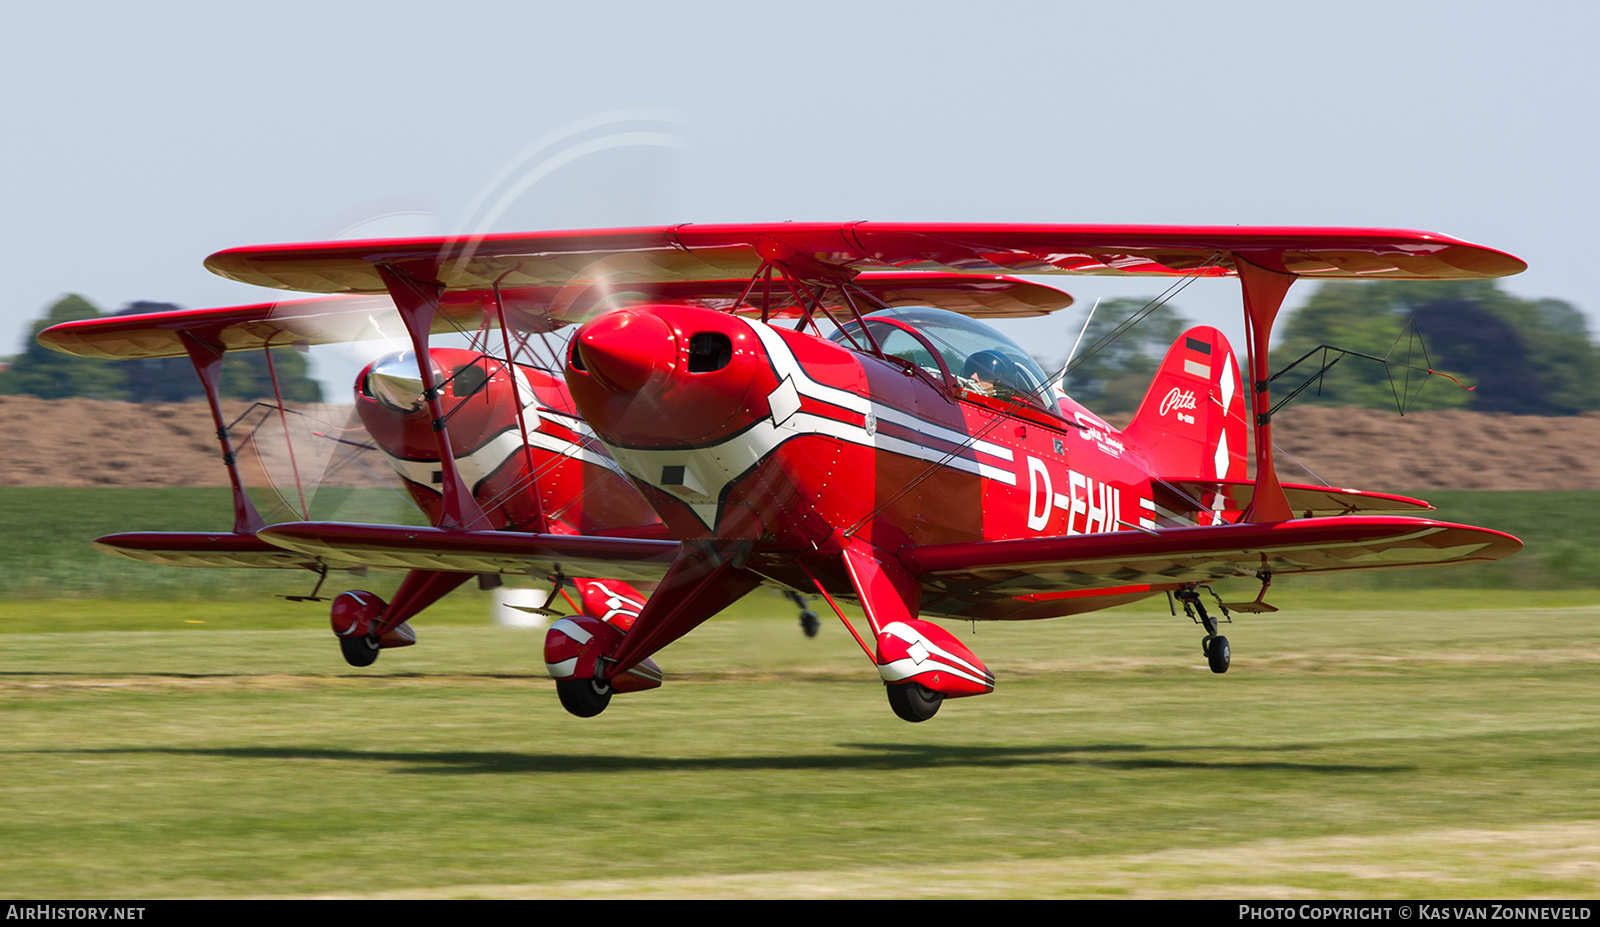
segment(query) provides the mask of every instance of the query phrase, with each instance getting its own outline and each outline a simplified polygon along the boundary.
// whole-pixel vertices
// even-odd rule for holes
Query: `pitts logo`
[[[1178,387],[1173,387],[1163,398],[1160,407],[1160,415],[1165,416],[1170,411],[1175,413],[1175,417],[1180,421],[1191,425],[1195,423],[1195,416],[1181,410],[1195,410],[1197,405],[1195,394],[1192,390],[1183,390]]]
[[[1030,455],[1027,459],[1029,474],[1029,507],[1027,525],[1030,530],[1043,531],[1049,526],[1056,508],[1066,512],[1065,535],[1075,535],[1121,530],[1121,488],[1107,482],[1097,482],[1092,478],[1069,468],[1067,475],[1066,493],[1055,493],[1049,471],[1042,460]]]
[[[1160,414],[1164,416],[1173,410],[1194,410],[1197,406],[1195,394],[1192,390],[1182,390],[1175,386],[1166,394],[1160,405]],[[1179,416],[1191,421],[1192,417]]]

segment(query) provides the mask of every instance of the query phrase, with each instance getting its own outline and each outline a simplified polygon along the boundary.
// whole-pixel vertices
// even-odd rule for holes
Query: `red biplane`
[[[930,619],[1011,620],[1066,616],[1171,592],[1206,627],[1202,647],[1214,672],[1228,669],[1231,648],[1199,594],[1217,579],[1256,579],[1262,594],[1228,609],[1265,612],[1264,591],[1276,575],[1445,565],[1507,557],[1522,546],[1509,534],[1414,517],[1427,503],[1393,495],[1281,482],[1273,469],[1267,344],[1287,289],[1298,277],[1438,279],[1511,275],[1526,265],[1500,252],[1430,233],[1366,229],[883,224],[879,223],[703,226],[261,246],[212,254],[206,266],[238,282],[331,295],[301,301],[64,323],[40,335],[49,347],[95,357],[190,356],[211,401],[234,487],[235,529],[228,533],[133,533],[98,539],[106,552],[175,565],[408,570],[391,602],[358,590],[335,598],[331,617],[347,661],[365,666],[384,648],[413,643],[408,619],[474,575],[518,575],[576,583],[585,607],[548,630],[544,654],[564,706],[582,717],[602,712],[613,694],[661,685],[652,655],[762,584],[826,599],[880,674],[895,712],[909,722],[931,718],[944,699],[992,692],[995,677],[967,647]],[[357,378],[355,402],[363,422],[434,527],[302,521],[265,526],[242,487],[217,400],[217,366],[226,351],[349,338],[368,322],[376,294],[400,313],[412,348],[376,361]],[[1023,350],[977,319],[1048,312],[1071,303],[1065,293],[1004,275],[1067,274],[1234,276],[1241,280],[1247,340],[1243,366],[1220,330],[1194,327],[1173,343],[1133,421],[1120,432],[1063,394]],[[577,324],[562,358],[522,365],[512,342]],[[430,348],[430,332],[477,330],[474,349]],[[841,598],[861,604],[865,635],[837,607]]]

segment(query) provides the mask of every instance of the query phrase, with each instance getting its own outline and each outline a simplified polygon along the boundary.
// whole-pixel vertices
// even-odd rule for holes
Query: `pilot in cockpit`
[[[1015,362],[997,350],[983,350],[970,355],[963,365],[961,378],[963,387],[972,392],[1002,400],[1022,399],[1029,400],[1033,398],[1025,386],[1027,378],[1017,376]]]

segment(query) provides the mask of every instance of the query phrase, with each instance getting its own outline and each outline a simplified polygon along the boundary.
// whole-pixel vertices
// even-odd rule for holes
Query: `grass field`
[[[480,626],[471,602],[418,622],[422,643],[359,671],[345,666],[317,620],[188,601],[122,617],[145,630],[103,631],[125,604],[17,602],[0,640],[0,764],[0,893],[16,897],[320,896],[491,897],[737,896],[1464,897],[1593,896],[1600,891],[1600,610],[1579,593],[1417,592],[1379,596],[1309,592],[1281,597],[1282,614],[1244,617],[1229,629],[1235,667],[1220,678],[1205,670],[1195,627],[1152,604],[1059,621],[958,629],[1000,678],[994,695],[948,703],[933,721],[911,726],[892,717],[871,668],[836,622],[806,641],[789,608],[763,593],[664,651],[665,688],[619,698],[588,722],[565,715],[540,667],[539,635]]]
[[[0,595],[0,599],[112,598],[160,601],[195,598],[227,598],[239,595],[305,594],[316,577],[304,571],[181,569],[141,563],[95,552],[89,543],[100,535],[131,531],[228,531],[232,525],[231,495],[226,488],[82,488],[0,487]],[[350,490],[329,488],[317,492],[311,514],[316,519],[423,525],[420,513],[388,490]],[[257,500],[263,513],[277,510],[276,502],[264,497]]]
[[[0,487],[0,597],[0,601],[63,598],[168,601],[176,599],[221,599],[307,592],[315,578],[301,571],[174,569],[97,554],[87,543],[101,534],[136,530],[227,530],[232,522],[227,489],[56,488]],[[1508,531],[1528,545],[1521,554],[1499,563],[1447,569],[1284,579],[1281,584],[1324,591],[1474,588],[1539,590],[1600,587],[1600,491],[1548,492],[1437,492],[1420,494],[1439,507],[1434,517]],[[417,512],[387,490],[322,490],[314,500],[311,516],[318,519],[419,524]],[[369,581],[330,580],[386,593],[395,577],[376,573]]]
[[[953,626],[999,677],[994,695],[948,703],[933,721],[912,726],[893,718],[872,668],[836,622],[806,641],[787,603],[761,591],[661,653],[665,688],[617,698],[603,716],[585,721],[566,715],[542,669],[539,634],[488,627],[485,595],[467,587],[416,620],[422,643],[357,671],[340,661],[321,606],[273,597],[310,589],[310,574],[166,569],[94,554],[85,541],[112,530],[226,529],[225,490],[0,490],[0,893],[15,897],[1010,897],[1595,897],[1600,882],[1600,493],[1431,493],[1440,517],[1509,530],[1529,543],[1523,555],[1486,567],[1333,578],[1286,578],[1272,588],[1278,615],[1244,616],[1229,628],[1234,668],[1221,678],[1206,671],[1197,629],[1157,600],[1094,615],[1018,625]],[[321,496],[314,517],[395,521],[412,517],[390,497]],[[387,592],[396,574],[329,581]]]

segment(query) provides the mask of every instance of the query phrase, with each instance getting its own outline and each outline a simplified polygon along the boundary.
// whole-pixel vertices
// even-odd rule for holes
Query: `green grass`
[[[131,530],[227,530],[231,524],[231,506],[225,489],[39,488],[0,487],[0,601],[72,598],[162,601],[190,599],[216,600],[308,592],[314,577],[301,571],[184,569],[149,565],[96,553],[88,543],[98,535]],[[1515,590],[1592,589],[1600,585],[1600,491],[1542,492],[1455,492],[1421,493],[1439,508],[1434,517],[1509,531],[1526,543],[1524,552],[1495,564],[1383,573],[1281,578],[1277,588],[1314,590],[1505,589]],[[314,500],[312,516],[317,519],[419,524],[419,514],[387,490],[322,490]],[[367,580],[339,580],[386,594],[396,580],[392,574],[375,573]]]
[[[304,571],[170,568],[98,553],[89,544],[94,538],[107,534],[132,531],[228,531],[232,525],[231,495],[226,488],[82,488],[0,487],[0,599],[113,598],[124,600],[224,599],[238,595],[305,594],[316,578]],[[313,519],[413,524],[424,524],[416,510],[388,491],[326,488],[317,493],[311,512]],[[257,500],[263,512],[274,511],[265,498]]]
[[[1600,491],[1429,491],[1414,493],[1437,507],[1429,517],[1504,531],[1520,538],[1526,546],[1518,555],[1494,563],[1449,568],[1366,574],[1356,580],[1357,587],[1385,591],[1418,588],[1544,589],[1600,587]],[[1341,577],[1320,577],[1308,582],[1320,588],[1334,588],[1346,584]]]
[[[32,599],[9,602],[0,607],[0,635],[63,632],[146,631],[326,630],[328,617],[328,602],[292,602],[266,594],[243,591],[233,601],[198,599],[169,601],[96,599]],[[1359,590],[1301,588],[1287,583],[1274,586],[1267,599],[1287,614],[1310,610],[1342,612],[1394,611],[1446,613],[1465,610],[1505,611],[1585,607],[1600,599],[1592,590],[1506,590],[1430,589],[1398,590],[1380,594]],[[480,628],[491,623],[491,600],[470,583],[428,608],[416,622],[427,627]],[[733,607],[723,616],[731,620],[771,616],[776,593],[758,592]],[[1169,614],[1166,598],[1156,597],[1114,609],[1111,614],[1147,617]],[[377,582],[347,577],[330,581],[339,590],[358,587],[378,588]],[[1241,623],[1272,621],[1272,617],[1239,616]],[[980,625],[975,632],[982,636],[991,625]],[[825,604],[813,604],[828,616]],[[1241,582],[1233,590],[1245,590]]]
[[[329,602],[294,602],[252,591],[240,593],[235,600],[201,599],[171,601],[92,599],[32,599],[6,603],[0,609],[0,635],[26,633],[126,631],[211,631],[327,629]],[[469,584],[426,610],[427,625],[450,627],[483,627],[491,622],[489,597]],[[376,583],[348,577],[328,581],[339,586],[324,591],[331,595],[346,588],[376,587]]]
[[[807,642],[781,599],[759,592],[658,655],[670,679],[662,690],[618,697],[598,719],[566,716],[542,672],[539,634],[488,627],[486,596],[468,587],[415,620],[422,642],[358,671],[343,665],[326,627],[326,605],[273,598],[310,589],[310,574],[162,568],[95,554],[87,540],[121,530],[225,530],[231,520],[226,490],[0,489],[0,893],[37,897],[315,896],[524,897],[642,896],[1593,897],[1600,888],[1600,676],[1599,672],[1600,493],[1426,493],[1441,518],[1509,530],[1529,544],[1522,555],[1489,567],[1279,580],[1267,599],[1284,610],[1228,625],[1235,668],[1222,678],[1206,672],[1195,628],[1158,599],[1087,616],[1015,625],[953,626],[1000,678],[994,695],[948,703],[932,722],[909,726],[891,716],[872,668],[837,623]],[[321,497],[314,518],[415,522],[390,496]],[[330,588],[392,589],[398,574],[330,578]],[[1249,584],[1233,584],[1224,598],[1249,598]]]
[[[1282,596],[1279,615],[1245,616],[1228,629],[1235,667],[1224,677],[1205,671],[1195,628],[1157,603],[1055,621],[955,628],[1000,678],[994,695],[947,703],[935,720],[911,726],[892,717],[871,667],[836,622],[808,642],[787,605],[761,592],[658,655],[670,678],[662,690],[619,697],[595,720],[566,716],[540,666],[539,634],[469,626],[471,603],[417,620],[421,643],[358,671],[342,665],[326,629],[250,608],[185,629],[0,635],[0,848],[0,894],[37,897],[306,896],[614,896],[1591,897],[1600,889],[1600,690],[1599,607],[1529,607],[1512,594],[1477,594],[1478,609],[1454,608],[1449,595],[1367,598],[1311,592]],[[59,603],[63,626],[100,629],[102,619]],[[203,611],[191,601],[164,619],[151,609],[140,628]],[[53,606],[29,602],[31,626]]]

